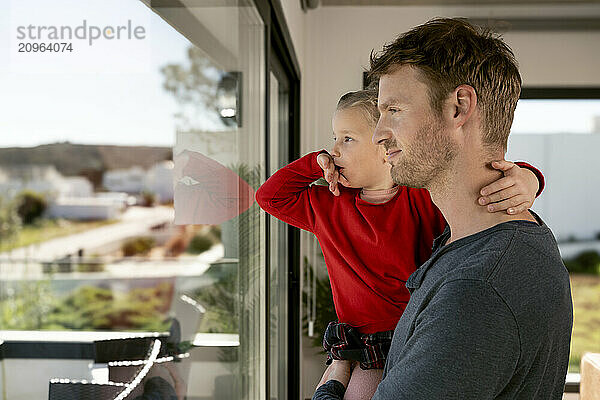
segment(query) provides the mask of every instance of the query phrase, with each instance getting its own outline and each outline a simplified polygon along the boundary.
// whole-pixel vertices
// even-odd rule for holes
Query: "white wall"
[[[294,49],[301,69],[304,64],[305,50],[305,27],[308,14],[301,9],[300,0],[282,0],[281,4],[293,44]]]
[[[392,40],[399,34],[436,16],[494,17],[509,16],[517,17],[562,16],[570,15],[584,17],[600,16],[600,5],[574,6],[541,6],[532,7],[517,6],[507,7],[321,7],[307,13],[305,32],[306,43],[303,69],[304,97],[302,116],[303,152],[330,145],[331,129],[330,118],[340,95],[348,91],[361,89],[362,83],[362,72],[368,65],[369,55],[372,49],[380,50],[384,43]],[[521,32],[505,34],[505,39],[516,55],[525,85],[541,86],[600,85],[600,31],[587,32]]]
[[[597,153],[600,149],[600,134],[557,134],[549,135],[521,134],[510,137],[508,158],[514,160],[527,160],[542,171],[546,179],[546,188],[533,207],[553,231],[558,240],[565,240],[572,237],[578,239],[593,239],[600,231],[600,212],[597,207],[597,200],[600,195],[600,178]]]

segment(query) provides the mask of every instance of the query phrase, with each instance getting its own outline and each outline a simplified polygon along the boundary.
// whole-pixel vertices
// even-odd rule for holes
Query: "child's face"
[[[392,186],[390,174],[390,166],[385,159],[385,151],[383,147],[373,144],[372,139],[373,132],[375,127],[371,125],[364,111],[357,107],[335,111],[332,122],[334,139],[334,145],[331,154],[335,163],[340,169],[340,174],[344,176],[348,182],[347,186],[355,188],[378,189],[388,188]]]

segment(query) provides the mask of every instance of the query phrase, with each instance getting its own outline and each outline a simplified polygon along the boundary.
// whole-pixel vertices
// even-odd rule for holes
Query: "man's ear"
[[[453,118],[453,122],[456,128],[462,127],[471,117],[477,105],[477,97],[474,87],[464,84],[459,86],[452,92],[451,99],[454,112]]]

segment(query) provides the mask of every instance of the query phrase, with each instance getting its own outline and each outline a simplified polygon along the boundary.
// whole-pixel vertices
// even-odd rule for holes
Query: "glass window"
[[[269,339],[270,371],[269,382],[271,399],[286,399],[288,388],[288,291],[288,281],[286,273],[289,269],[288,260],[289,252],[287,224],[271,217],[269,221],[270,227],[269,235],[270,239],[269,276],[269,303],[270,314],[269,327]],[[289,84],[284,75],[277,75],[271,70],[270,75],[270,173],[273,173],[287,164],[289,149]],[[281,71],[277,67],[275,71]]]
[[[254,201],[254,192],[265,178],[265,27],[253,3],[237,2],[215,6],[213,2],[194,2],[193,6],[162,7],[152,3],[111,1],[85,5],[66,0],[48,4],[38,1],[35,14],[26,3],[12,2],[10,23],[0,29],[12,42],[0,45],[10,57],[0,61],[0,79],[3,89],[0,106],[5,111],[0,125],[0,338],[26,338],[42,342],[56,332],[61,341],[80,341],[83,331],[92,331],[86,338],[111,338],[126,333],[169,332],[175,317],[179,322],[182,342],[195,343],[189,359],[178,366],[190,397],[223,399],[238,398],[264,398],[266,381],[266,253],[265,216]],[[32,368],[40,374],[27,379],[39,381],[45,393],[30,393],[29,398],[46,398],[49,378],[86,378],[95,371],[77,370],[67,361],[52,368]],[[28,386],[16,381],[7,384],[7,390],[18,398]],[[42,43],[52,44],[52,51],[40,51]],[[55,49],[53,44],[65,42],[67,46]]]

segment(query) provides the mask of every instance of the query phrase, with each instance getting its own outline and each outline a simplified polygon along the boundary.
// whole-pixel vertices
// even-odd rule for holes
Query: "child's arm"
[[[536,197],[540,195],[543,190],[545,183],[544,177],[540,171],[527,163],[523,162],[514,163],[504,160],[492,162],[492,167],[503,172],[504,176],[496,181],[482,188],[480,193],[483,196],[478,199],[479,205],[486,206],[489,212],[505,211],[509,214],[518,214],[525,211],[532,206]]]
[[[322,152],[312,152],[276,171],[256,192],[256,201],[264,211],[289,224],[308,231],[313,231],[315,222],[315,212],[314,208],[317,204],[311,200],[311,184],[318,179],[323,176],[323,171],[317,162],[317,156]]]
[[[312,400],[339,400],[343,399],[347,387],[352,373],[352,362],[345,360],[333,360],[324,373],[321,380],[317,386],[317,390],[313,396]]]

